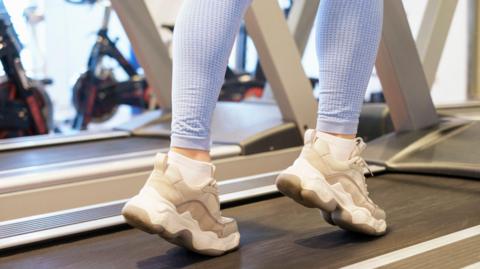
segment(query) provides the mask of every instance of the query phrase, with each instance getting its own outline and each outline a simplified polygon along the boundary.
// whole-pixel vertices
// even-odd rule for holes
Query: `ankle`
[[[168,154],[168,164],[174,166],[180,174],[182,178],[188,185],[193,186],[202,186],[212,181],[214,170],[214,166],[208,161],[203,161],[191,158],[185,155],[179,153],[175,151],[171,150]]]
[[[349,139],[354,139],[356,138],[356,134],[340,134],[336,133],[324,132],[326,133],[340,138]]]
[[[173,147],[170,150],[176,153],[180,154],[189,158],[195,160],[203,162],[211,162],[211,158],[209,152],[210,151],[207,151],[192,149]]]
[[[354,139],[355,135],[334,134],[325,132],[317,131],[316,136],[319,139],[327,143],[331,154],[336,160],[343,161],[349,160],[354,149],[356,144]]]

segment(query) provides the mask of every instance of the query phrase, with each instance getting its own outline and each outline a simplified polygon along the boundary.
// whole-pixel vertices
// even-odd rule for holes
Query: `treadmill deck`
[[[69,239],[53,241],[42,245],[12,251],[1,256],[0,268],[178,268],[182,267],[199,268],[336,268],[352,264],[480,224],[479,203],[480,205],[480,181],[452,178],[399,174],[386,174],[368,180],[369,186],[373,199],[386,209],[388,216],[389,232],[386,236],[374,238],[346,232],[325,223],[317,210],[304,208],[285,197],[277,197],[253,203],[236,206],[224,210],[224,215],[235,217],[238,222],[242,236],[240,249],[227,255],[215,258],[204,257],[170,244],[156,236],[149,235],[137,230],[128,229],[124,226],[109,232],[93,233],[86,237],[78,236]],[[474,247],[478,236],[455,243],[455,248],[449,250],[449,255],[466,259],[451,260],[443,265],[454,268],[474,261],[479,256],[466,255],[465,251]],[[445,249],[441,248],[390,265],[396,268],[411,268],[410,259],[418,259],[414,262],[427,265],[444,257]]]

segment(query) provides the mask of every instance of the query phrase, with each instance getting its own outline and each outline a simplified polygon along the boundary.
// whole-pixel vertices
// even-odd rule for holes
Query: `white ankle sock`
[[[176,166],[186,183],[191,186],[199,186],[207,184],[212,178],[213,165],[211,163],[199,161],[190,158],[175,152],[169,151],[168,154],[168,164]]]
[[[334,158],[340,161],[344,161],[348,160],[351,154],[355,147],[355,139],[349,139],[338,137],[324,132],[316,131],[316,137],[326,142],[329,146],[330,152]]]

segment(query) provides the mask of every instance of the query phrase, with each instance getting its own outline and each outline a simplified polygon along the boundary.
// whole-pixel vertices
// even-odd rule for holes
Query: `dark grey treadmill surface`
[[[43,248],[34,248],[26,252],[21,252],[0,258],[0,268],[39,268],[178,268],[184,267],[195,268],[336,268],[357,262],[479,224],[478,206],[480,202],[480,181],[449,178],[395,174],[387,175],[369,179],[369,185],[373,198],[387,210],[390,232],[386,236],[376,239],[342,231],[325,223],[320,216],[317,210],[304,208],[285,197],[276,198],[226,209],[225,215],[236,217],[242,234],[240,250],[217,258],[206,258],[172,245],[155,236],[129,229],[75,240],[51,243]]]
[[[4,170],[55,163],[59,162],[70,161],[103,156],[110,156],[115,154],[130,153],[137,151],[152,150],[168,147],[170,141],[162,138],[134,137],[128,137],[126,138],[120,138],[79,143],[58,145],[49,147],[43,147],[1,152],[0,155],[0,171]]]
[[[212,132],[212,142],[223,144],[238,144],[238,142],[259,134],[264,131],[284,123],[282,119],[281,112],[276,104],[255,102],[217,102],[212,120],[212,124],[211,128]],[[144,127],[134,133],[137,135],[147,135],[166,134],[170,133],[170,122],[156,124]],[[226,123],[235,123],[233,124],[224,124]]]
[[[417,150],[410,154],[403,156],[401,160],[397,160],[396,163],[429,163],[433,162],[440,163],[455,163],[473,165],[480,167],[480,122],[474,122],[464,127],[460,128],[446,135],[445,139],[438,142],[430,146],[426,146]]]
[[[461,177],[467,177],[480,179],[480,121],[470,121],[459,119],[449,119],[443,121],[437,126],[431,128],[408,132],[398,133],[391,133],[369,142],[369,146],[362,154],[365,159],[371,164],[375,164],[386,166],[388,172],[407,172],[412,173],[435,174],[441,176],[447,175]]]

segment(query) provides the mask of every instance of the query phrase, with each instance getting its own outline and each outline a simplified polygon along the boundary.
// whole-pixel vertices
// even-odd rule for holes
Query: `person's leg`
[[[316,128],[320,136],[329,139],[329,134],[339,137],[337,140],[340,145],[340,152],[332,152],[340,158],[346,158],[353,145],[340,138],[354,139],[357,131],[359,117],[364,98],[375,60],[381,34],[381,28],[383,17],[383,0],[362,0],[358,1],[344,0],[335,1],[327,0],[321,2],[316,23],[316,50],[320,69],[319,76],[319,83],[320,89],[318,115]]]
[[[173,43],[173,80],[172,107],[173,111],[171,145],[172,150],[192,158],[204,161],[209,161],[210,137],[210,125],[213,112],[222,85],[230,53],[237,33],[240,27],[242,17],[251,0],[216,1],[212,0],[187,0],[182,9],[176,22]]]
[[[221,216],[217,187],[213,177],[214,167],[210,162],[210,125],[213,112],[224,78],[229,56],[244,13],[252,0],[231,0],[227,1],[207,0],[184,0],[175,25],[173,44],[172,126],[171,149],[168,155],[157,154],[154,170],[147,182],[138,195],[134,197],[127,203],[122,212],[128,223],[149,233],[156,233],[168,240],[197,252],[209,255],[219,255],[237,247],[239,243],[239,235],[235,220]]]
[[[277,187],[286,195],[307,206],[320,208],[328,222],[349,230],[378,235],[386,231],[385,213],[369,198],[364,176],[365,163],[359,155],[366,145],[359,139],[355,139],[360,111],[376,57],[381,34],[383,15],[383,0],[322,0],[318,12],[316,26],[317,53],[320,69],[319,76],[320,96],[316,131],[311,130],[306,133],[305,146],[300,156],[291,167],[287,168],[277,179]]]
[[[365,92],[369,82],[376,57],[381,34],[383,15],[383,0],[362,0],[358,1],[348,0],[327,0],[321,2],[316,22],[316,49],[319,65],[319,85],[320,89],[317,125],[317,131],[343,135],[347,138],[354,138],[356,134],[361,107],[364,100]]]

